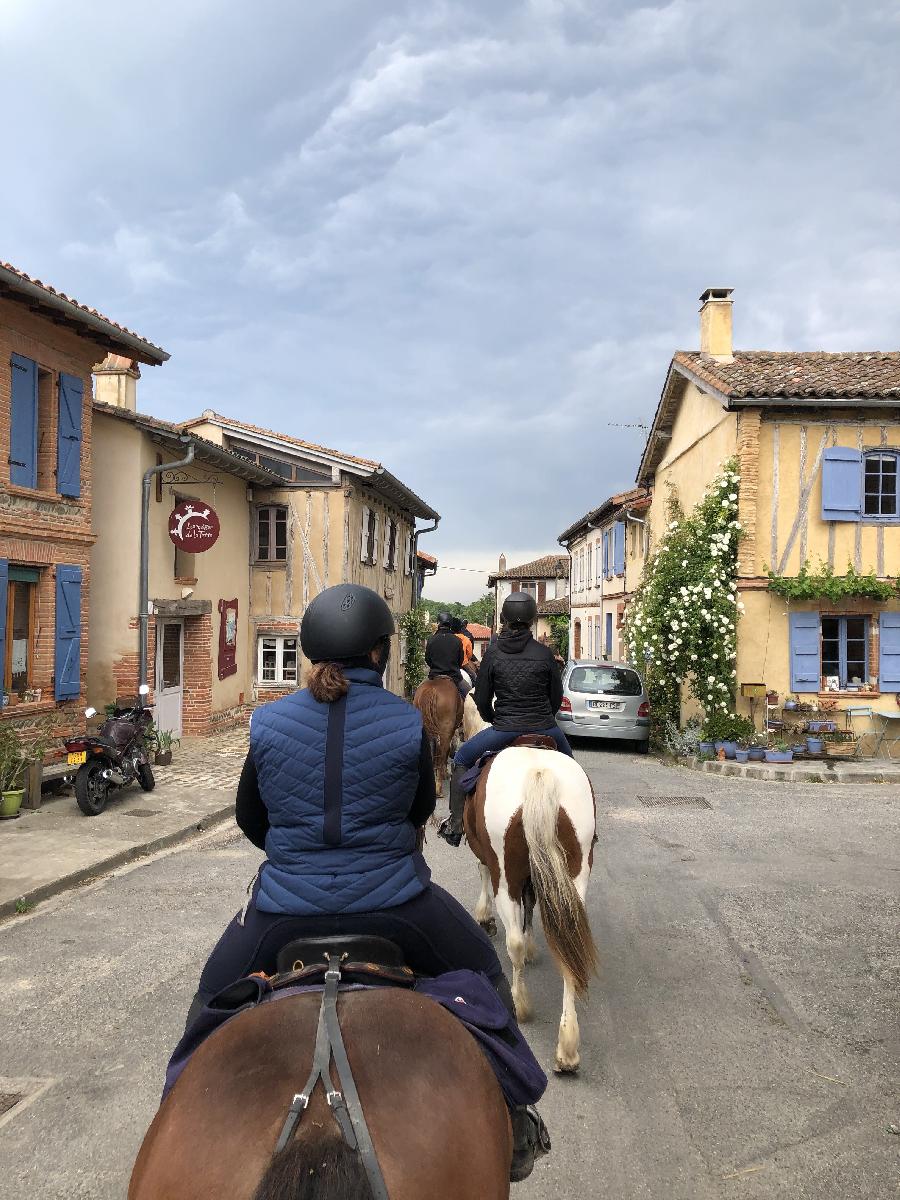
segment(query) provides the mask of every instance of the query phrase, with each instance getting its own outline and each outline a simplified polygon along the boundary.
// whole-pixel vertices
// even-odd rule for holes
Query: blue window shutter
[[[861,451],[847,447],[836,446],[825,450],[822,465],[822,519],[826,521],[860,521],[862,507],[863,475],[863,456]]]
[[[5,680],[2,668],[5,658],[7,611],[8,591],[8,560],[0,558],[0,693],[5,689]]]
[[[880,616],[880,640],[879,689],[885,693],[900,693],[900,612],[883,612]]]
[[[34,361],[14,353],[11,357],[11,362],[10,473],[10,481],[12,485],[35,489],[37,481],[37,365]]]
[[[57,700],[78,699],[81,689],[80,661],[81,641],[81,598],[82,576],[81,568],[76,566],[58,565],[56,569],[56,626],[55,649],[55,696]]]
[[[820,620],[818,612],[793,612],[789,614],[790,630],[790,652],[791,686],[792,692],[818,692],[820,684]]]
[[[614,527],[614,572],[616,576],[623,576],[625,571],[625,523],[621,521],[617,521]]]
[[[611,654],[612,646],[612,642],[613,620],[611,612],[607,612],[605,616],[605,650],[608,656]]]
[[[83,380],[75,376],[59,373],[59,407],[57,473],[57,493],[72,497],[80,497],[80,479],[83,397]]]

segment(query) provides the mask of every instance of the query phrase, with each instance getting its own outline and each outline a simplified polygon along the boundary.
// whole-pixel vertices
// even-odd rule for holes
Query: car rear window
[[[575,692],[591,694],[608,694],[624,696],[638,696],[642,694],[642,685],[639,675],[633,670],[625,668],[598,666],[596,667],[577,667],[573,669],[568,681],[568,688]]]

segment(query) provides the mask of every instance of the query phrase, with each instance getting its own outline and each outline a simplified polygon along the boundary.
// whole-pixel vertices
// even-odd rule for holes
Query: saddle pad
[[[485,765],[504,750],[513,747],[523,747],[558,751],[558,746],[551,736],[539,734],[522,734],[507,746],[497,750],[492,750],[484,752],[471,767],[460,777],[460,786],[467,795],[474,792],[479,778]]]

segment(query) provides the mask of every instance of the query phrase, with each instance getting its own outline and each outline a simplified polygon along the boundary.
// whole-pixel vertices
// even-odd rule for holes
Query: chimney
[[[134,360],[115,354],[108,354],[104,361],[93,368],[95,397],[97,401],[125,409],[132,412],[136,412],[136,384],[141,372]]]
[[[505,554],[501,554],[499,558],[499,562],[498,573],[502,575],[506,572],[507,564],[507,560]]]
[[[707,288],[701,296],[700,323],[700,352],[723,362],[733,362],[732,305],[733,288]]]

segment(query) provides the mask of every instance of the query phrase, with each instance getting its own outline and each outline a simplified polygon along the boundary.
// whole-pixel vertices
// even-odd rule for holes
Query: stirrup
[[[457,831],[454,827],[452,817],[447,817],[441,823],[436,834],[451,845],[457,848],[461,845],[463,834],[462,830]]]

